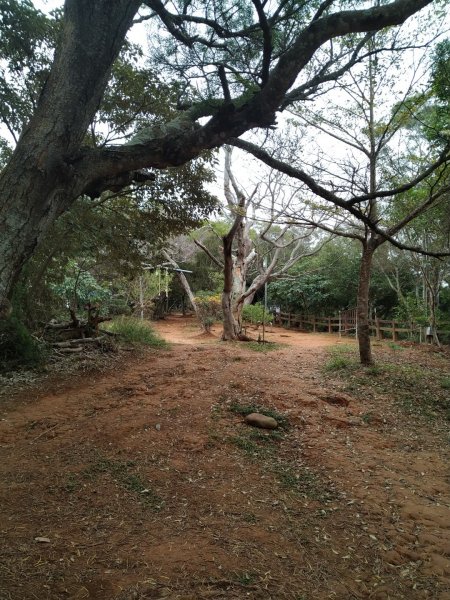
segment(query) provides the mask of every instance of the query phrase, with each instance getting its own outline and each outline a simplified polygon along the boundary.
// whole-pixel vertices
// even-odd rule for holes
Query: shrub
[[[147,322],[132,317],[122,316],[113,321],[108,328],[110,331],[119,335],[121,339],[128,343],[135,344],[140,344],[153,347],[165,347],[167,343],[156,334]]]
[[[244,305],[242,313],[242,317],[244,322],[255,324],[258,323],[263,323],[264,320],[266,324],[271,321],[273,317],[268,311],[264,311],[264,306],[260,303],[249,305]]]
[[[33,337],[22,323],[16,317],[9,317],[5,319],[0,319],[0,369],[23,365],[29,367],[36,366],[41,363],[45,355],[44,346]]]
[[[221,304],[221,296],[218,294],[198,294],[195,298],[199,313],[199,317],[202,325],[205,331],[209,331],[213,324],[217,321],[223,319]]]
[[[118,298],[114,298],[108,303],[106,312],[110,315],[131,315],[132,311],[131,307],[127,303],[124,299]]]

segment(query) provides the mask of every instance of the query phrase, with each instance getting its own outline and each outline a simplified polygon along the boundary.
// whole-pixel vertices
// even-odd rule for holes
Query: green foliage
[[[68,264],[66,274],[61,282],[49,285],[51,290],[58,296],[64,300],[68,305],[83,306],[89,303],[102,303],[111,298],[111,291],[108,286],[100,285],[91,272],[82,270],[79,266],[77,262],[71,260]]]
[[[317,255],[299,264],[290,271],[289,278],[270,283],[268,287],[269,305],[279,305],[283,310],[295,313],[324,314],[329,315],[355,305],[357,288],[360,251],[360,247],[350,240],[339,238],[324,246]]]
[[[244,305],[242,312],[242,317],[243,321],[249,323],[254,324],[266,322],[267,323],[271,322],[272,318],[271,314],[264,310],[264,305],[260,303],[253,304]]]
[[[205,153],[202,157],[180,167],[160,171],[150,187],[142,185],[137,189],[124,189],[120,195],[105,192],[100,199],[80,198],[55,223],[23,271],[15,293],[19,309],[27,324],[34,328],[53,317],[62,315],[69,304],[100,301],[104,307],[118,295],[128,297],[128,282],[140,273],[142,262],[156,255],[168,237],[184,233],[199,225],[216,206],[218,200],[205,188],[214,176],[211,167],[212,153]],[[35,9],[29,0],[0,0],[0,57],[5,64],[0,75],[0,119],[16,139],[33,111],[42,86],[47,76],[52,53],[60,28],[59,13],[47,16]],[[155,72],[143,66],[141,48],[127,42],[112,69],[111,77],[95,119],[84,144],[97,146],[133,135],[133,130],[146,126],[154,126],[175,115],[180,84],[162,81]],[[0,168],[12,154],[9,143],[0,136]],[[76,282],[79,268],[82,272]]]
[[[433,125],[434,133],[428,134],[437,139],[441,144],[448,143],[450,136],[450,38],[438,44],[435,51],[432,75],[432,79],[433,91],[437,99],[434,115],[435,121]]]
[[[147,322],[131,317],[122,316],[116,319],[109,324],[108,330],[114,333],[118,334],[119,338],[128,343],[136,345],[143,345],[158,348],[166,348],[168,344],[155,333]]]
[[[109,299],[117,295],[132,292],[136,301],[139,296],[133,281],[142,271],[142,262],[148,262],[150,253],[156,256],[168,236],[185,232],[190,228],[197,225],[215,205],[216,199],[203,188],[211,175],[206,165],[200,160],[179,169],[173,169],[163,173],[151,193],[142,189],[136,194],[106,197],[97,202],[84,197],[79,199],[54,225],[26,267],[19,283],[25,292],[21,296],[23,303],[22,308],[27,322],[33,326],[64,311],[68,302],[72,305],[74,298],[70,290],[76,290],[82,304],[89,300],[99,301],[106,306]]]
[[[132,312],[131,308],[124,298],[117,297],[119,298],[114,298],[109,301],[107,307],[105,310],[106,313],[112,316],[116,316],[121,315],[130,316]]]
[[[316,313],[320,313],[329,307],[330,289],[329,281],[325,274],[299,274],[293,279],[287,279],[274,282],[269,285],[269,296],[271,304],[281,305],[288,308],[291,312],[306,313],[312,312]]]
[[[413,322],[423,326],[425,326],[429,323],[425,304],[422,299],[417,297],[417,295],[413,293],[408,293],[403,299],[400,305],[397,306],[394,311],[394,315],[396,319],[402,322]]]
[[[205,331],[209,331],[214,323],[222,318],[221,296],[216,294],[201,293],[194,298],[197,305],[200,319]]]
[[[33,338],[26,328],[16,317],[13,316],[6,319],[0,319],[0,370],[21,366],[34,367],[42,363],[43,358],[45,354],[45,347],[34,338]]]
[[[95,124],[101,125],[95,132],[95,145],[130,134],[130,123],[132,123],[134,131],[138,130],[144,127],[154,126],[170,117],[174,116],[178,90],[177,84],[169,84],[163,81],[154,70],[142,66],[142,49],[138,46],[127,42],[113,66],[110,79],[97,114]]]
[[[48,75],[51,57],[51,50],[54,45],[58,28],[58,23],[56,19],[46,16],[40,11],[35,8],[30,0],[0,0],[0,59],[2,63],[2,68],[0,74],[0,120],[8,129],[11,135],[18,138],[20,132],[34,110],[38,97]],[[4,146],[0,150],[0,160],[5,160],[8,154],[4,152],[8,145],[3,141]]]

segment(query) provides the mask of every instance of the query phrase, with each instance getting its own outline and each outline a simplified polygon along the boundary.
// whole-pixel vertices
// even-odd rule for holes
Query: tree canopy
[[[372,7],[360,2],[306,2],[300,6],[295,0],[267,4],[259,0],[212,2],[171,2],[127,0],[66,0],[62,14],[48,21],[31,3],[7,0],[2,20],[2,36],[8,43],[3,46],[12,65],[17,64],[26,87],[32,73],[29,61],[37,49],[46,57],[41,79],[34,77],[38,91],[33,94],[29,120],[22,128],[16,146],[0,176],[0,298],[3,303],[24,264],[55,220],[81,195],[96,197],[106,190],[115,190],[154,178],[147,170],[181,165],[251,129],[272,127],[276,121],[276,113],[296,101],[306,100],[326,82],[337,79],[356,62],[372,32],[385,27],[398,25],[429,4],[431,0],[400,0]],[[167,103],[172,108],[157,121],[141,117],[142,111],[138,105],[127,130],[124,123],[116,127],[118,133],[137,134],[123,143],[105,141],[99,145],[91,144],[87,135],[95,120],[101,118],[101,104],[114,89],[113,67],[120,83],[117,60],[124,45],[125,37],[135,22],[148,19],[155,32],[145,86],[150,104],[156,93],[154,64],[163,67],[161,85],[175,88],[176,103]],[[10,24],[13,18],[21,23],[16,36]]]

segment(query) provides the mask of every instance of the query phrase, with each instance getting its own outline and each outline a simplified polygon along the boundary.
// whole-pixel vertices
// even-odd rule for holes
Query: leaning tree
[[[148,168],[161,169],[186,163],[208,149],[215,148],[253,128],[266,128],[274,125],[276,113],[295,101],[304,99],[323,82],[339,78],[357,59],[369,32],[400,24],[429,4],[431,0],[398,0],[369,8],[356,0],[354,9],[347,10],[348,2],[327,0],[300,4],[295,0],[267,3],[260,0],[228,0],[222,3],[148,0],[66,0],[57,28],[55,53],[48,70],[43,69],[41,92],[29,120],[22,130],[10,158],[0,175],[0,306],[4,306],[25,261],[30,257],[52,223],[81,195],[94,198],[106,190],[115,190],[149,178]],[[112,67],[134,22],[148,19],[155,31],[165,29],[159,38],[155,35],[151,58],[175,75],[178,66],[189,80],[180,89],[180,100],[177,113],[152,127],[145,129],[126,143],[94,146],[88,142],[87,133],[107,88]],[[31,1],[5,0],[0,22],[2,29],[2,58],[27,40],[27,31],[17,37],[17,14],[25,20],[34,12]],[[171,39],[176,45],[160,51]]]

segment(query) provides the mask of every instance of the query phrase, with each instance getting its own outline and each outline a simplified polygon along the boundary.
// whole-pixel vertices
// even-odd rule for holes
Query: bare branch
[[[223,269],[224,265],[224,264],[209,251],[209,249],[198,240],[194,238],[193,239],[194,243],[203,251],[207,254],[207,255],[219,268]]]

